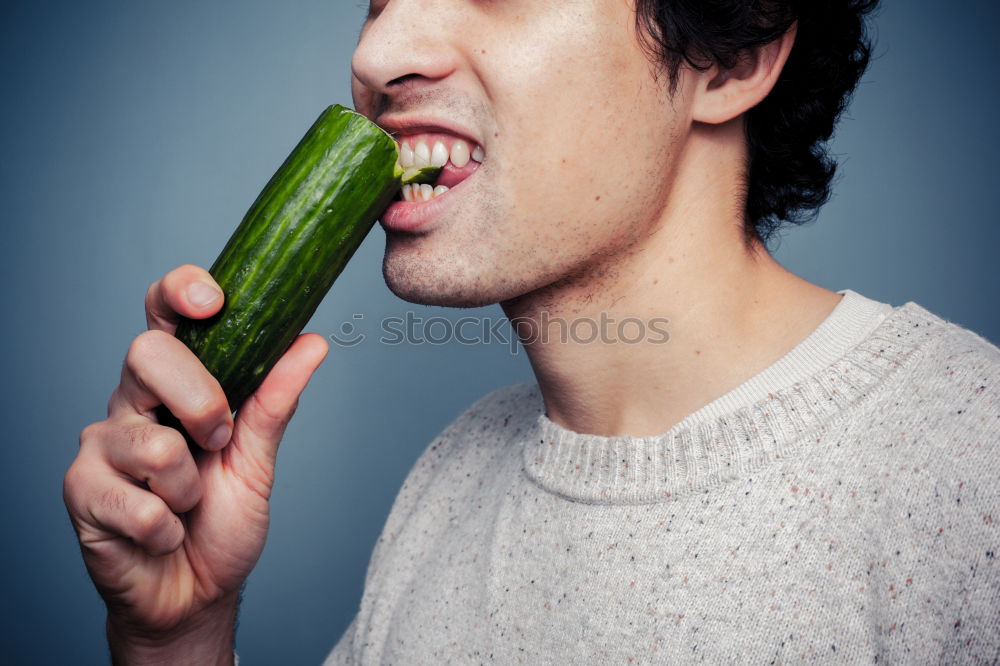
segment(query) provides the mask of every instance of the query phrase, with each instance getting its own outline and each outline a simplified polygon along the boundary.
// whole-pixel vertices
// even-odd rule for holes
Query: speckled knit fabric
[[[517,385],[485,396],[457,419],[422,453],[399,493],[371,559],[359,613],[327,660],[327,664],[521,664],[540,665],[740,663],[996,664],[1000,656],[1000,350],[972,332],[946,322],[912,302],[894,309],[846,290],[844,299],[814,333],[771,368],[677,424],[662,436],[637,438],[579,435],[550,422],[535,384]]]

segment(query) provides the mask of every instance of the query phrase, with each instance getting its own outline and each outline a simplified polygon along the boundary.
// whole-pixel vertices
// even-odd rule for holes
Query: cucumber
[[[233,410],[237,410],[254,391],[303,328],[381,213],[404,183],[433,182],[441,169],[432,167],[404,172],[398,165],[398,146],[388,134],[359,114],[336,104],[325,109],[261,192],[209,271],[226,295],[223,309],[209,320],[181,320],[176,333],[220,383]]]

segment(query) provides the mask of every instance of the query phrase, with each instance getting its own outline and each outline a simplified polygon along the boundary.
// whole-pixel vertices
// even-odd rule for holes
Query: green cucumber
[[[404,183],[433,182],[441,169],[433,167],[405,171],[398,166],[398,148],[391,136],[362,116],[337,104],[326,108],[263,189],[209,271],[226,295],[222,310],[208,320],[181,320],[175,335],[191,349],[222,386],[232,410],[237,410],[259,385],[300,332],[381,213]]]

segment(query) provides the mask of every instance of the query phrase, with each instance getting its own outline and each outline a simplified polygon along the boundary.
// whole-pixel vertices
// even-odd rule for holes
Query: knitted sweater
[[[400,490],[369,564],[360,610],[325,664],[528,664],[533,665],[741,663],[997,664],[1000,653],[1000,350],[968,330],[943,320],[913,302],[894,308],[845,289],[842,301],[814,332],[775,364],[656,437],[582,435],[549,421],[536,384],[519,385],[491,393],[467,410],[425,449]]]

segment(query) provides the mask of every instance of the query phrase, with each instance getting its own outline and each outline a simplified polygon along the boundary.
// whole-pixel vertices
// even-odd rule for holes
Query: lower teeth
[[[443,194],[449,190],[448,186],[441,185],[434,187],[428,184],[403,185],[402,189],[402,197],[404,201],[413,202],[426,202]]]

